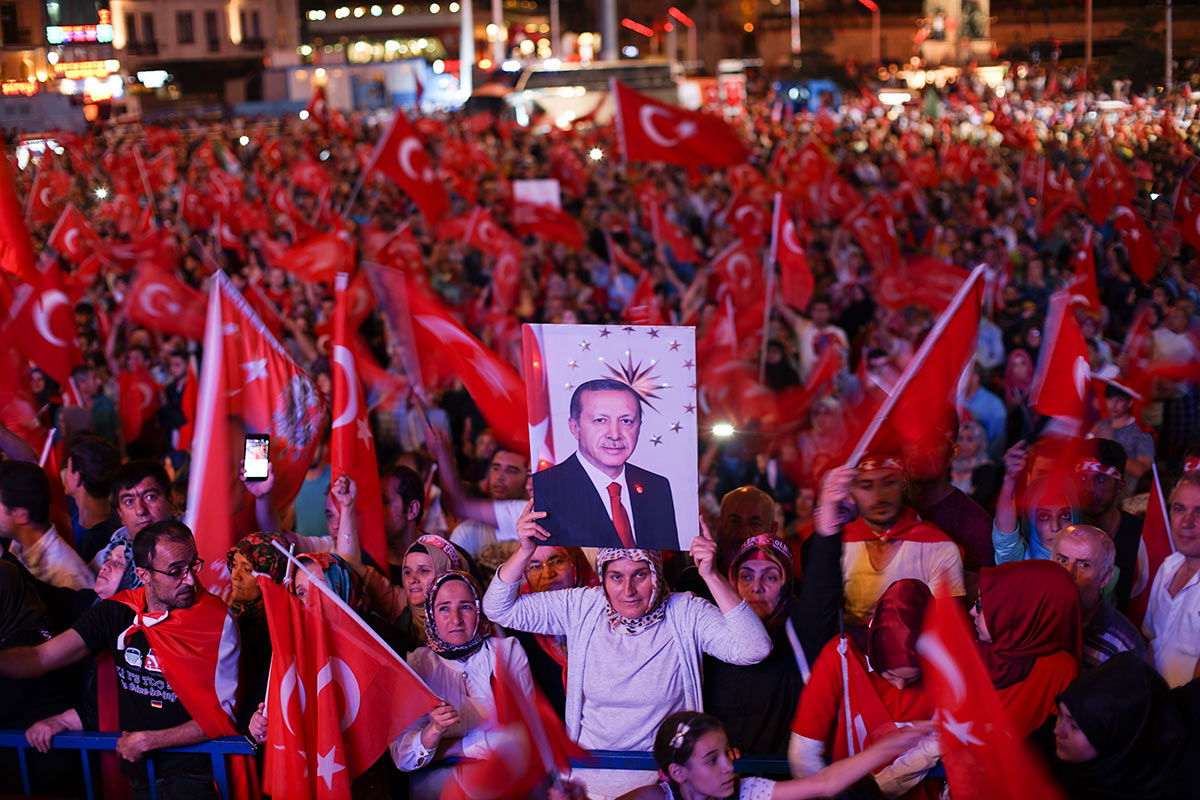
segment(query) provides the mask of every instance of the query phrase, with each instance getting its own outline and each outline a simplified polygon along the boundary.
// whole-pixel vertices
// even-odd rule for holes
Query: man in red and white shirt
[[[931,523],[920,520],[915,510],[903,503],[904,466],[900,456],[877,453],[865,456],[854,466],[847,465],[833,470],[826,476],[816,518],[817,531],[827,534],[840,529],[843,543],[842,566],[846,622],[850,624],[868,624],[879,598],[894,581],[907,578],[919,579],[935,590],[939,585],[952,596],[965,596],[961,550],[947,535]]]

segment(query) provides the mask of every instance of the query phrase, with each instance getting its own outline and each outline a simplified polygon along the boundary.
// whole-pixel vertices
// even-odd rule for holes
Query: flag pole
[[[1157,470],[1156,462],[1152,459],[1151,467],[1156,498],[1151,498],[1151,502],[1158,502],[1164,522],[1168,540],[1173,554],[1177,551],[1171,530],[1169,514],[1168,516],[1164,494],[1163,496],[1162,487]]]
[[[847,461],[851,465],[856,464],[894,407],[896,402],[915,374],[921,368],[937,340],[942,335],[950,320],[966,300],[967,295],[981,278],[987,266],[981,263],[973,269],[924,341],[918,351],[901,376],[893,390],[875,415],[867,429],[859,440]]]
[[[400,109],[396,108],[392,119],[383,135],[377,142],[371,158],[367,165],[362,169],[349,197],[339,212],[339,216],[344,216],[353,206],[360,192],[366,177],[374,167],[378,159],[380,146],[388,140],[392,131],[396,124]]]
[[[760,383],[765,382],[765,374],[771,314],[774,292],[774,282],[777,263],[777,236],[781,211],[781,192],[775,192],[771,226],[771,238],[765,267],[766,275],[766,300],[764,306],[763,323],[758,378]]]
[[[48,459],[49,454],[53,444],[54,438],[57,432],[57,428],[51,428],[48,432],[39,459],[39,466],[44,468]]]

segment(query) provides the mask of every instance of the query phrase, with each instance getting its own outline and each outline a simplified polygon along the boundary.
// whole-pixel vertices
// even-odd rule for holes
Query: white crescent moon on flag
[[[920,654],[933,663],[945,679],[954,696],[954,704],[957,708],[966,697],[966,687],[965,680],[954,660],[942,640],[935,635],[927,633],[920,636],[917,642],[917,649]]]
[[[140,295],[139,300],[139,304],[146,313],[154,317],[160,318],[167,315],[155,305],[155,298],[160,294],[165,294],[169,296],[171,292],[166,286],[160,283],[151,283]]]
[[[658,146],[666,148],[673,147],[679,144],[682,138],[677,135],[673,138],[666,137],[658,130],[654,122],[655,116],[664,117],[669,120],[674,118],[673,113],[652,105],[646,105],[639,110],[639,120],[643,129],[648,137],[652,139]]]
[[[297,667],[294,659],[281,680],[279,690],[281,711],[284,723],[290,733],[295,734],[295,730],[290,723],[289,702],[294,691],[298,692],[301,714],[306,709],[306,697],[303,685],[297,678]]]
[[[39,193],[39,200],[43,206],[49,208],[53,206],[54,202],[52,195],[48,195],[52,188],[48,186],[42,188]]]
[[[783,223],[782,238],[785,245],[789,250],[798,254],[803,254],[805,251],[798,239],[794,222],[788,220]]]
[[[413,180],[421,180],[421,176],[419,176],[416,169],[411,162],[411,158],[413,154],[421,149],[420,142],[414,137],[410,136],[405,138],[398,147],[397,152],[397,159],[402,170]]]
[[[141,401],[139,409],[143,411],[149,407],[153,398],[153,394],[151,389],[146,383],[140,383],[136,385],[141,397]]]
[[[33,309],[35,327],[39,334],[49,343],[60,348],[67,346],[67,342],[55,336],[51,328],[49,319],[54,308],[68,305],[68,299],[63,292],[56,290],[50,290],[42,293]]]
[[[1074,384],[1077,394],[1080,398],[1084,398],[1088,380],[1091,376],[1090,364],[1084,356],[1077,356],[1073,365],[1073,378]]]
[[[336,657],[331,657],[318,674],[316,690],[318,694],[329,684],[335,682],[341,686],[345,699],[345,707],[340,720],[340,727],[343,732],[352,725],[356,719],[361,701],[361,692],[357,681],[352,671],[344,661]]]
[[[334,345],[333,350],[333,362],[342,368],[347,387],[348,402],[342,411],[333,422],[332,428],[336,429],[355,421],[358,415],[358,391],[356,369],[353,355],[344,345]]]
[[[80,230],[73,228],[65,232],[63,239],[64,248],[68,254],[74,254],[78,252],[77,241],[80,235]]]

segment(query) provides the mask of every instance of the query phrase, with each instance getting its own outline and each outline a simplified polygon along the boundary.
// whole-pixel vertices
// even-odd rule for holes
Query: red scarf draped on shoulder
[[[952,541],[943,531],[931,523],[920,519],[915,509],[904,505],[899,517],[888,530],[881,533],[874,532],[860,516],[842,528],[843,542],[859,542],[881,540],[885,541],[946,542]]]
[[[240,649],[236,621],[226,605],[218,598],[197,587],[196,601],[191,607],[156,613],[146,612],[145,586],[116,593],[111,599],[132,608],[135,616],[133,624],[120,635],[118,650],[126,638],[138,630],[142,631],[158,659],[163,675],[190,715],[210,738],[235,735],[234,717]]]

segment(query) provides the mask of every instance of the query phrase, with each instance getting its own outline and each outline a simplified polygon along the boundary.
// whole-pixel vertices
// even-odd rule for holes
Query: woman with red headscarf
[[[981,571],[979,598],[971,609],[984,662],[1007,712],[1013,733],[1021,739],[1036,731],[1055,710],[1055,699],[1077,675],[1081,653],[1081,616],[1079,596],[1069,573],[1055,561],[1029,560],[1008,563]]]
[[[844,634],[831,640],[816,661],[793,720],[789,759],[794,777],[813,775],[825,766],[824,755],[831,748],[834,761],[863,751],[887,731],[904,723],[929,720],[934,714],[934,703],[923,683],[916,645],[932,594],[924,583],[914,578],[893,582],[882,595],[863,643],[857,643]],[[920,743],[875,774],[875,780],[886,796],[928,800],[938,797],[940,781],[924,778],[941,757],[935,738]]]

